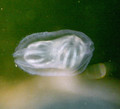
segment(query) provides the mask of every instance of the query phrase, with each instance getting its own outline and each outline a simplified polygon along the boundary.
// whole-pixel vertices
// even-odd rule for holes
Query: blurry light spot
[[[111,60],[108,61],[111,62]]]
[[[100,65],[99,63],[100,74],[101,72],[101,78],[103,78],[106,74],[106,66],[105,65],[101,63]]]
[[[88,78],[91,79],[100,79],[104,77],[105,77],[106,73],[107,73],[105,64],[103,63],[97,63],[99,64],[95,64],[88,67],[86,71],[85,71],[83,76]]]
[[[3,9],[4,8],[0,8],[2,12]]]
[[[17,67],[17,64],[15,64],[15,67]]]
[[[78,3],[80,3],[80,0],[78,0]]]
[[[7,29],[3,28],[2,27],[2,31],[5,31]]]

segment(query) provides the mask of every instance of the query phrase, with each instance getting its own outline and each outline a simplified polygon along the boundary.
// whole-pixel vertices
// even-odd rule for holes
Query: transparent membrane
[[[15,57],[15,62],[20,68],[29,73],[32,74],[40,75],[45,76],[69,76],[78,74],[83,72],[86,68],[92,56],[94,50],[94,46],[92,41],[91,40],[88,36],[81,32],[70,30],[59,30],[61,31],[49,32],[35,33],[27,36],[22,40],[16,49],[14,54],[13,55],[14,59]]]

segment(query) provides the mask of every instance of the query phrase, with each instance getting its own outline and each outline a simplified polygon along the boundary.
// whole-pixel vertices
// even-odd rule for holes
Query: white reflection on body
[[[61,31],[50,32],[36,33],[28,36],[23,39],[18,46],[14,54],[15,62],[20,68],[27,72],[31,74],[41,75],[44,76],[68,76],[75,75],[79,73],[82,73],[86,68],[92,56],[93,50],[94,52],[94,47],[93,43],[88,36],[81,32],[70,30],[59,30]],[[77,72],[75,71],[79,70],[79,72]]]

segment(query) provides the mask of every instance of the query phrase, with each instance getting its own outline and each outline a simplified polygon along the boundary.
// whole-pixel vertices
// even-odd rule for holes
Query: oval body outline
[[[20,68],[29,73],[32,74],[44,76],[72,76],[83,72],[86,68],[90,61],[93,54],[94,48],[94,44],[90,38],[88,36],[81,32],[67,29],[68,30],[61,30],[52,32],[48,32],[34,33],[25,37],[24,39],[20,41],[19,45],[16,47],[15,52],[13,55],[14,59],[15,57],[15,62]],[[50,48],[45,50],[41,47],[40,49],[34,47],[35,43],[40,43],[36,46],[38,46],[41,42],[44,46],[46,42],[52,42],[51,49]],[[58,54],[60,47],[61,47],[65,44],[60,44],[65,41],[63,40],[68,40],[66,44],[65,42],[66,45],[69,44],[68,48],[66,49],[67,46],[64,47],[64,53],[61,49],[61,52]],[[28,58],[24,56],[26,56],[26,53],[29,57],[29,53],[33,52],[37,54],[30,57],[31,58],[27,63],[27,60]],[[69,42],[71,42],[69,41],[74,42],[73,45],[80,42],[80,45],[76,45],[72,50],[71,47],[72,47]],[[64,57],[64,61],[68,64],[63,65],[65,64],[61,61],[60,60],[59,54],[64,55],[61,57]],[[41,65],[37,67],[37,64],[30,64],[33,63],[44,62],[45,60],[46,62],[46,64],[43,63],[43,65],[40,63]],[[43,56],[42,59],[35,60],[35,62],[34,61],[35,58],[38,59],[34,56],[38,56],[37,55]],[[48,61],[44,58],[50,57],[54,56],[56,58],[49,58],[51,63],[47,62]],[[75,52],[76,50],[76,52],[80,51],[80,55],[81,54],[83,55],[77,56]],[[30,48],[30,44],[33,44],[33,48]],[[49,49],[51,53],[49,54],[49,50],[48,52],[45,51]],[[78,64],[77,65],[75,62],[79,60]],[[66,57],[70,57],[67,60],[66,62]],[[74,37],[72,41],[70,38]],[[40,51],[37,50],[41,50],[42,54],[41,55]],[[81,47],[81,49],[77,49],[80,47]],[[72,64],[73,61],[75,64]],[[73,41],[74,39],[76,40],[74,41]],[[30,60],[32,59],[33,57],[33,60]],[[70,64],[68,63],[72,62]],[[72,66],[73,68],[70,67]],[[66,51],[67,49],[67,53]],[[45,55],[47,54],[49,55]],[[72,61],[70,61],[71,59]],[[53,49],[54,48],[56,49]],[[38,57],[39,59],[39,56]]]

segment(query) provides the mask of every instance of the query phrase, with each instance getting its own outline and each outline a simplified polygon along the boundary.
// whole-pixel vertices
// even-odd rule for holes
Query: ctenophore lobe
[[[44,76],[70,76],[78,74],[83,72],[86,68],[92,56],[94,49],[94,45],[90,38],[88,36],[81,32],[70,30],[60,30],[58,31],[50,32],[46,32],[36,33],[26,36],[20,43],[16,49],[14,54],[13,55],[14,59],[15,57],[15,63],[23,70],[31,74],[39,75]]]

